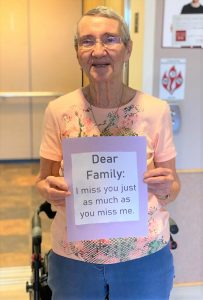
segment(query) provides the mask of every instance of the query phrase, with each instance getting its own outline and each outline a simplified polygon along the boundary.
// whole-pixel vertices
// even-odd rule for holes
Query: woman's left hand
[[[155,195],[162,200],[169,195],[170,195],[172,187],[172,185],[174,181],[173,171],[171,169],[162,167],[159,167],[145,172],[144,177],[144,181],[147,185],[148,183],[148,192],[149,192]]]

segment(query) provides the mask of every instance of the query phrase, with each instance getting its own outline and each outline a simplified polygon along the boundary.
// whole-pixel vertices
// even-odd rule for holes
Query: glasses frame
[[[105,49],[111,49],[115,48],[115,47],[123,42],[121,36],[117,35],[113,35],[107,34],[109,35],[105,35],[101,38],[95,38],[92,36],[79,37],[77,40],[77,44],[79,49],[86,51],[92,50],[96,45],[98,43],[102,45]],[[92,44],[88,45],[83,44],[84,41],[85,43],[85,39],[87,41],[92,42]],[[113,43],[112,40],[108,42],[108,38],[109,39],[111,38],[115,39]]]

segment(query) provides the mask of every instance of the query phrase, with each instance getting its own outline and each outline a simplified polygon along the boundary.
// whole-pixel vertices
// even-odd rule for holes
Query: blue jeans
[[[66,258],[58,255],[53,252],[49,253],[48,278],[48,283],[52,291],[52,300],[104,300],[107,294],[109,295],[109,300],[168,300],[173,284],[174,271],[173,260],[169,245],[168,245],[156,253],[141,258],[125,262],[113,264],[95,264],[83,262]]]

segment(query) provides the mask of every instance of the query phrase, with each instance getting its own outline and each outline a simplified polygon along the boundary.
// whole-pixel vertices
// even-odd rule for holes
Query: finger
[[[168,183],[158,184],[149,184],[148,187],[148,191],[154,194],[163,195],[169,194],[171,190],[171,184],[172,186],[171,182],[166,182]]]
[[[71,193],[70,191],[65,191],[59,190],[55,188],[49,188],[48,191],[49,199],[59,200],[63,199],[68,196],[72,194]]]
[[[144,173],[144,179],[151,177],[164,176],[168,176],[166,175],[172,174],[172,170],[167,168],[156,168],[151,170],[150,170]]]
[[[153,187],[151,188],[150,186],[148,189],[149,192],[157,195],[161,195],[162,196],[170,193],[170,188],[162,188],[158,189],[157,187],[157,189]]]
[[[65,199],[61,200],[48,200],[48,201],[51,205],[65,207]]]
[[[49,186],[59,190],[66,191],[68,191],[68,186],[64,179],[65,178],[60,177],[48,176],[46,179],[46,181]]]
[[[174,176],[169,175],[165,176],[161,175],[161,176],[150,177],[148,178],[144,178],[144,182],[148,184],[163,184],[168,182],[172,182],[174,180],[173,177]]]

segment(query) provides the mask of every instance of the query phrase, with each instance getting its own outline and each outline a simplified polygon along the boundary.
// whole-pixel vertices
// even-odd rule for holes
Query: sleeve
[[[59,122],[58,123],[57,117],[52,107],[52,103],[50,102],[46,109],[44,117],[43,130],[42,139],[40,149],[40,155],[41,157],[55,161],[61,161],[62,159],[62,153],[61,138]]]
[[[188,14],[189,13],[188,10],[188,5],[185,5],[182,7],[181,14]]]
[[[165,101],[163,104],[163,110],[160,114],[160,119],[158,125],[157,136],[155,148],[154,161],[157,162],[163,162],[171,159],[175,157],[176,156],[176,152],[175,147],[173,140],[173,136],[172,125],[171,114],[169,106]]]

